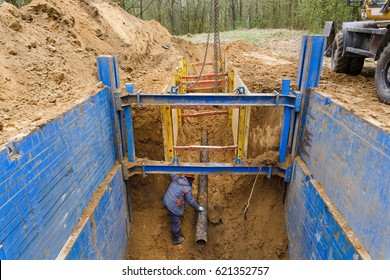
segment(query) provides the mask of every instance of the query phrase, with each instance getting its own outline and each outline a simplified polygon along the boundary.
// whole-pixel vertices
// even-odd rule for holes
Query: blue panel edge
[[[324,193],[319,193],[318,188],[324,189],[312,177],[309,170],[303,161],[299,157],[295,160],[292,180],[287,194],[287,198],[285,207],[286,213],[286,228],[289,241],[289,255],[291,259],[341,259],[346,260],[371,259],[371,257],[367,252],[352,230],[348,229],[348,233],[342,228],[341,224],[347,226],[341,215],[337,214],[338,218],[334,218],[334,212],[338,210],[327,197],[328,203],[324,199]]]

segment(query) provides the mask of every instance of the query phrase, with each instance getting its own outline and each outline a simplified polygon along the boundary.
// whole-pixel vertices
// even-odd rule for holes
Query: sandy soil
[[[156,22],[144,22],[128,14],[114,3],[103,1],[75,1],[34,0],[31,4],[20,10],[6,3],[0,6],[0,111],[0,145],[24,131],[28,132],[65,112],[97,91],[101,86],[97,80],[95,61],[96,56],[105,54],[118,55],[121,67],[122,82],[133,81],[142,76],[148,71],[156,73],[154,66],[158,65],[160,71],[172,71],[172,65],[176,64],[175,51],[168,52],[161,45],[170,44],[171,37],[167,31]],[[164,75],[154,75],[154,83],[163,83]]]
[[[390,133],[390,105],[383,104],[378,98],[376,93],[374,76],[376,63],[371,59],[366,59],[364,67],[361,75],[355,76],[350,76],[346,74],[341,74],[335,73],[330,70],[330,59],[325,57],[319,88],[316,90],[325,94],[332,98],[346,108],[352,113],[379,127]],[[260,48],[270,51],[280,58],[286,58],[296,64],[299,59],[299,54],[301,38],[294,39],[278,40],[272,40],[268,42],[261,42],[259,45]],[[294,79],[296,75],[296,70],[294,70]]]
[[[8,4],[0,5],[0,145],[31,131],[65,112],[101,88],[96,76],[95,59],[97,55],[111,54],[118,55],[122,85],[127,82],[135,82],[137,88],[147,92],[159,92],[169,81],[181,56],[186,56],[190,62],[199,62],[203,60],[204,46],[173,37],[155,21],[145,22],[133,17],[111,2],[101,0],[93,1],[83,0],[77,1],[33,0],[31,4],[19,10]],[[128,259],[287,259],[288,242],[285,230],[282,198],[284,184],[278,179],[258,178],[246,220],[243,214],[255,177],[221,176],[214,175],[209,177],[209,243],[204,249],[194,244],[195,211],[187,207],[183,221],[183,230],[186,240],[183,244],[175,247],[170,243],[170,226],[168,217],[160,202],[169,184],[168,176],[133,177],[131,181],[132,219],[132,233],[129,244]],[[300,41],[296,40],[274,40],[256,45],[240,41],[227,43],[222,46],[223,52],[233,64],[251,92],[271,92],[280,88],[282,78],[291,78],[295,84]],[[362,75],[355,77],[331,73],[325,66],[319,90],[331,95],[353,112],[370,121],[374,121],[386,130],[390,130],[390,107],[380,103],[375,94],[372,68],[366,67]],[[268,165],[275,161],[279,144],[281,109],[265,108],[252,108],[252,115],[249,152],[251,163],[256,164],[265,161]],[[161,122],[158,108],[141,108],[134,111],[136,150],[137,157],[163,160]],[[209,130],[210,145],[231,145],[231,135],[223,116],[210,120],[196,119],[186,120],[180,138],[180,144],[199,144],[201,128],[206,126]],[[232,153],[212,155],[212,160],[231,162]],[[179,156],[186,160],[199,160],[197,153],[184,153]],[[162,45],[170,45],[168,50]]]

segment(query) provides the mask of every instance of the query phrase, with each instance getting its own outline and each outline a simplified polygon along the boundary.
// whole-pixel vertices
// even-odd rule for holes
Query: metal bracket
[[[242,166],[242,160],[239,158],[235,158],[234,161],[234,166]]]
[[[139,90],[136,95],[137,95],[137,107],[142,107],[141,98],[142,90]]]
[[[180,160],[179,157],[174,157],[172,160],[172,165],[179,165],[180,164]]]
[[[269,179],[271,179],[272,173],[272,166],[269,166],[267,177]]]
[[[179,90],[180,89],[176,86],[171,86],[170,88],[170,92],[171,96],[173,94],[178,94]]]
[[[115,107],[116,111],[121,111],[123,110],[122,105],[121,96],[121,92],[115,92],[114,95],[115,100],[114,104],[115,102]]]
[[[290,182],[292,173],[292,166],[290,166],[286,168],[285,177],[285,182]]]
[[[275,108],[278,109],[279,105],[279,97],[280,95],[278,91],[274,90],[274,94],[276,95],[276,101]]]
[[[298,92],[296,92],[292,91],[291,94],[292,92],[295,96],[296,97],[295,102],[295,112],[299,113],[301,109],[302,93]]]
[[[121,166],[123,178],[125,181],[128,180],[129,176],[128,167],[126,166],[127,165],[122,163]]]
[[[134,83],[126,83],[125,85],[125,89],[128,94],[134,94]]]
[[[237,90],[236,90],[239,95],[242,94],[242,95],[246,94],[246,88],[242,86],[240,87],[238,87]]]

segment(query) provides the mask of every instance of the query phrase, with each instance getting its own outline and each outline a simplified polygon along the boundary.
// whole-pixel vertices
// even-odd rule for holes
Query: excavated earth
[[[0,6],[0,145],[19,138],[62,114],[98,91],[102,86],[97,80],[95,60],[98,55],[118,55],[122,86],[127,82],[135,82],[136,88],[148,92],[159,92],[169,83],[180,58],[184,56],[191,62],[202,62],[204,53],[204,45],[191,43],[171,36],[166,29],[154,21],[143,21],[128,14],[117,5],[109,1],[70,0],[65,2],[52,0],[33,0],[31,4],[21,9],[6,3]],[[288,242],[285,229],[284,210],[282,201],[284,184],[279,178],[268,179],[254,176],[209,176],[209,229],[207,247],[197,247],[194,242],[195,211],[187,206],[183,220],[182,231],[187,240],[179,246],[170,245],[170,223],[161,201],[170,182],[168,176],[151,175],[144,178],[137,176],[131,178],[132,221],[128,255],[128,259],[288,259]],[[300,43],[300,38],[293,40],[280,40],[276,39],[255,45],[241,41],[223,44],[222,51],[232,63],[251,92],[271,92],[279,89],[282,78],[291,78],[295,83]],[[376,97],[372,67],[366,67],[361,75],[354,77],[331,73],[326,66],[326,61],[319,90],[331,96],[354,113],[390,131],[390,107],[380,103]],[[267,108],[252,108],[251,128],[248,161],[252,164],[272,164],[276,161],[279,142],[281,109]],[[163,161],[163,143],[159,108],[140,108],[134,114],[135,136],[137,157]],[[209,145],[230,145],[232,141],[226,118],[221,116],[214,118],[185,120],[179,140],[183,144],[199,144],[202,127],[209,129]],[[212,161],[231,162],[234,156],[231,152],[212,155]],[[199,156],[195,153],[184,153],[179,156],[185,161],[197,161]],[[255,182],[254,189],[246,217],[243,212]],[[195,196],[197,187],[196,180],[193,192]]]

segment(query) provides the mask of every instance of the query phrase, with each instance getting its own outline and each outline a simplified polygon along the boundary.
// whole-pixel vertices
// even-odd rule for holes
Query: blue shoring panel
[[[379,127],[356,116],[335,102],[319,93],[311,91],[305,127],[303,133],[301,157],[313,174],[314,178],[322,184],[335,205],[373,258],[378,259],[390,259],[390,253],[390,167],[390,134]]]

